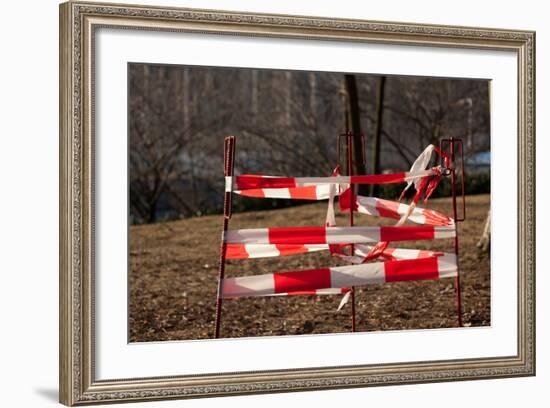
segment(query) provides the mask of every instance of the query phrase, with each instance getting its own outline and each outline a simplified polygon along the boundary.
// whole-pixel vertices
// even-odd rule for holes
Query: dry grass
[[[186,220],[130,227],[130,314],[129,319],[130,341],[155,341],[211,338],[213,334],[221,222],[221,216],[208,216]],[[245,298],[223,301],[222,337],[237,337],[345,332],[351,330],[350,303],[337,313],[340,296],[295,296],[291,297]],[[442,328],[456,326],[456,314],[454,280],[446,279],[438,281],[404,282],[358,287],[356,298],[358,331]],[[460,270],[462,282],[463,318],[465,325],[472,326],[490,325],[490,260],[488,254],[479,253],[475,245],[481,233],[490,202],[489,195],[467,196],[467,221],[459,225],[460,243]],[[234,214],[230,224],[231,229],[242,228],[312,225],[323,225],[327,203],[316,203],[309,205],[279,210]],[[341,264],[339,260],[322,253],[256,260],[229,260],[225,276],[240,276]],[[440,240],[431,242],[413,242],[398,246],[453,251],[453,240]],[[429,207],[450,214],[450,199],[431,199]],[[388,224],[393,222],[358,215],[359,225]],[[338,214],[338,225],[346,225],[347,217]]]

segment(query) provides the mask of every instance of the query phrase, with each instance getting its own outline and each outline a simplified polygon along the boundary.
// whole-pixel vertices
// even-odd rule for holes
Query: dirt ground
[[[129,315],[130,341],[137,342],[212,338],[214,325],[219,251],[222,221],[221,216],[206,216],[185,220],[130,227]],[[351,330],[351,306],[349,302],[341,311],[337,311],[341,295],[227,299],[223,304],[222,337],[242,337],[347,332]],[[360,287],[356,289],[357,331],[420,329],[455,327],[457,323],[454,279],[443,279],[438,281],[400,282]],[[462,290],[463,320],[465,326],[490,326],[490,254],[479,253],[475,245],[480,236],[490,203],[490,195],[467,196],[467,221],[459,224],[460,250],[459,264]],[[245,228],[323,225],[326,209],[326,202],[278,210],[234,214],[229,229]],[[226,277],[250,275],[343,264],[325,252],[303,255],[251,260],[233,260],[227,262]],[[404,242],[393,246],[453,251],[453,240]],[[361,215],[356,217],[356,225],[392,225],[392,221]],[[430,200],[428,207],[450,214],[450,198]],[[347,216],[337,215],[338,225],[347,225]]]

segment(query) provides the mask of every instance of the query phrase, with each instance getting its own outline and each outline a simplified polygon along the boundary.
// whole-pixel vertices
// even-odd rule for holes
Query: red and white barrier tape
[[[373,197],[355,196],[355,205],[354,209],[360,213],[375,216],[399,220],[406,215],[408,220],[423,225],[429,225],[440,226],[453,225],[454,221],[449,217],[433,210],[420,208],[415,206],[411,209],[411,206],[403,203]],[[351,188],[340,194],[339,203],[341,212],[349,212],[351,207]]]
[[[407,182],[411,182],[429,176],[437,175],[439,173],[434,169],[428,169],[411,172],[406,172],[372,175],[342,176],[316,177],[286,177],[259,175],[243,175],[231,177],[231,176],[226,177],[226,191],[231,191],[243,194],[243,190],[274,189],[292,189],[306,187],[310,187],[334,184],[387,184]]]
[[[329,191],[331,184],[322,184],[320,185],[303,187],[283,188],[264,188],[260,189],[238,190],[233,191],[233,193],[245,196],[259,198],[270,198],[291,199],[314,200],[326,200],[329,196]]]
[[[440,172],[439,166],[426,170],[434,151],[443,156],[448,165],[448,159],[435,145],[428,145],[415,161],[408,172],[368,175],[342,176],[335,174],[329,177],[290,177],[246,174],[238,176],[226,176],[225,181],[225,191],[253,197],[280,198],[318,200],[328,198],[329,192],[327,186],[337,184],[343,185],[356,184],[386,184],[407,182],[404,192],[414,183],[418,191],[422,182],[426,177],[439,176]]]
[[[246,259],[276,257],[308,253],[329,250],[329,244],[302,245],[298,244],[281,244],[277,245],[265,244],[227,244],[226,259]],[[413,249],[391,248],[387,248],[382,252],[382,257],[387,260],[410,259],[414,259],[441,255],[441,252],[437,252]],[[358,244],[354,246],[356,258],[361,258],[354,261],[350,255],[347,259],[351,263],[362,263],[363,259],[371,250],[374,246]]]
[[[252,197],[316,200],[329,199],[325,227],[272,228],[233,230],[227,231],[224,236],[227,259],[260,258],[298,254],[331,249],[331,253],[354,265],[224,279],[223,286],[223,297],[336,294],[345,293],[338,310],[348,301],[351,286],[396,281],[434,279],[457,276],[456,255],[422,250],[387,248],[389,241],[427,240],[455,237],[456,232],[454,220],[436,211],[415,207],[424,191],[427,200],[441,179],[441,171],[439,167],[426,170],[434,150],[442,154],[435,146],[429,145],[415,161],[409,172],[377,175],[355,176],[340,176],[337,168],[330,177],[300,177],[296,178],[256,175],[243,175],[235,177],[226,177],[226,191]],[[417,192],[411,205],[372,197],[354,196],[354,209],[360,213],[399,220],[394,227],[336,227],[334,208],[334,197],[340,195],[340,211],[350,211],[352,199],[350,184],[386,184],[408,182],[401,197],[414,182]],[[355,243],[354,255],[346,255],[342,247]],[[402,226],[407,219],[423,226]],[[387,261],[365,264],[364,262],[379,257]],[[377,242],[375,246],[363,245],[368,242]]]
[[[456,256],[452,254],[445,254],[441,256],[353,265],[287,272],[223,279],[222,293],[224,297],[263,296],[296,292],[307,292],[330,288],[348,288],[354,286],[391,282],[421,280],[432,280],[456,276],[457,272]]]
[[[296,291],[277,293],[272,293],[263,295],[259,294],[253,295],[251,296],[289,296],[312,295],[325,295],[346,294],[351,290],[348,288],[323,288],[325,289],[306,290],[300,291]],[[241,295],[233,296],[224,294],[223,297],[226,298],[234,298],[245,297]],[[227,278],[230,279],[237,279],[235,278]]]
[[[296,244],[282,244],[277,245],[265,244],[228,244],[227,246],[226,259],[233,259],[262,258],[293,255],[320,251],[330,249],[327,244],[306,245]]]
[[[419,171],[424,170],[428,165],[431,159],[433,151],[434,151],[435,147],[432,143],[426,147],[424,151],[420,154],[412,165],[409,171],[413,173]],[[407,184],[403,192],[402,196],[406,190],[414,183],[416,189],[419,190],[419,188],[422,178],[418,178],[411,180],[407,180]]]
[[[441,180],[441,171],[440,167],[433,168],[438,173],[434,176],[428,176],[414,181],[416,193],[410,205],[406,205],[399,203],[413,181],[409,181],[402,193],[398,203],[371,197],[353,197],[351,189],[342,193],[340,200],[341,211],[350,211],[353,203],[353,210],[357,209],[361,213],[397,219],[395,226],[401,226],[408,220],[425,225],[444,226],[449,225],[454,227],[454,220],[433,210],[421,209],[415,207],[423,194],[426,202]],[[351,257],[335,251],[331,251],[334,256],[338,256],[352,263],[366,262],[383,256],[389,245],[389,240],[382,239],[363,256],[356,253]],[[429,163],[434,150],[445,159],[446,166],[449,158],[433,145],[429,145],[415,161],[409,172],[414,172],[425,168]]]
[[[454,238],[456,233],[455,226],[428,226],[368,226],[346,227],[305,227],[283,228],[269,228],[228,230],[225,235],[225,243],[230,244],[298,244],[302,245],[315,244],[356,244],[389,241],[432,240],[437,239]]]
[[[438,251],[432,251],[412,249],[394,248],[384,247],[380,252],[379,257],[383,260],[388,261],[410,259],[416,259],[446,255],[445,253]],[[354,256],[344,255],[337,255],[342,259],[352,264],[359,264],[364,263],[368,256],[372,253],[376,246],[357,244],[354,249]]]

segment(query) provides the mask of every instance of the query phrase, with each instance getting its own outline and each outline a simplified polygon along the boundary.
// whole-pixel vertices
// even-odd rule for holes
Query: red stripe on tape
[[[272,228],[268,229],[269,241],[272,244],[322,244],[326,243],[326,229],[323,227],[297,227],[295,228]]]
[[[242,190],[239,195],[251,197],[264,198],[265,196],[263,189],[252,189],[250,190]]]
[[[396,260],[396,259],[393,255],[396,249],[394,248],[387,248],[383,251],[382,255],[389,260]]]
[[[401,203],[382,199],[377,199],[376,208],[380,216],[383,217],[396,219],[400,219],[401,217],[398,212],[399,204]]]
[[[290,177],[266,177],[255,175],[242,175],[236,177],[236,182],[238,189],[248,189],[271,188],[288,188],[296,186],[295,179]]]
[[[344,192],[340,194],[339,199],[340,210],[343,211],[349,211],[351,207],[352,201],[353,201],[354,206],[354,210],[358,210],[358,206],[356,198],[357,196],[353,195],[352,189],[348,187]]]
[[[439,278],[438,265],[437,257],[429,257],[427,258],[405,260],[401,260],[392,262],[384,262],[385,274],[385,278],[386,282],[410,281],[417,280],[433,280]]]
[[[275,293],[296,292],[311,291],[316,289],[327,288],[331,287],[330,268],[323,268],[321,269],[314,269],[294,272],[276,273],[274,275],[274,289]]]
[[[286,294],[290,296],[308,295],[315,295],[317,294],[316,290],[309,290],[305,291],[300,291],[290,292]]]
[[[422,214],[424,215],[426,224],[442,226],[449,225],[451,224],[450,219],[450,218],[440,213],[427,209],[423,209]]]
[[[299,187],[289,188],[290,197],[293,199],[317,200],[317,197],[316,186],[309,186],[305,187]]]
[[[434,240],[434,230],[433,226],[381,226],[380,229],[380,241],[396,241],[419,240]]]
[[[404,182],[406,174],[404,171],[400,173],[387,174],[371,175],[365,175],[351,176],[350,182],[354,184],[384,184]]]
[[[434,256],[434,253],[432,251],[420,250],[417,256],[417,258],[425,258],[429,257]]]
[[[245,244],[227,244],[226,257],[228,259],[244,259],[249,257],[249,255],[246,251],[245,246]]]
[[[304,253],[308,252],[307,248],[303,245],[297,245],[281,244],[277,244],[276,247],[280,254],[280,256],[281,256]]]

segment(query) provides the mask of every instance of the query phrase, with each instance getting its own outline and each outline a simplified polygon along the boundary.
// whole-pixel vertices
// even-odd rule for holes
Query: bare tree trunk
[[[191,101],[189,93],[190,92],[190,88],[189,84],[190,80],[189,76],[189,68],[184,68],[183,73],[183,126],[185,130],[189,129],[190,125],[190,111],[189,106]]]
[[[253,121],[256,122],[256,118],[258,114],[258,71],[253,69],[251,77],[252,81],[251,88],[252,93],[251,96],[251,102],[253,117]]]
[[[488,252],[490,248],[491,236],[491,217],[490,210],[489,210],[487,215],[483,232],[481,237],[477,244],[477,246],[480,250],[484,252]]]
[[[183,110],[183,96],[182,98],[183,90],[183,71],[169,71],[169,75],[174,83],[175,93],[175,104],[176,112],[181,113]]]
[[[292,94],[292,75],[290,71],[285,71],[285,84],[286,88],[285,103],[285,122],[286,126],[290,127],[291,125]]]
[[[146,223],[154,223],[156,220],[156,200],[153,204],[152,202],[151,205],[149,208],[146,220],[145,219]]]
[[[311,115],[312,114],[315,118],[316,114],[316,106],[317,88],[316,77],[315,73],[309,73],[308,79],[310,91],[310,100],[309,102]]]
[[[149,94],[149,65],[147,64],[143,64],[143,92],[147,97]]]
[[[361,135],[360,108],[355,75],[345,74],[345,84],[347,100],[347,112],[348,118],[346,122],[348,126],[346,130],[353,132],[353,146],[354,174],[365,174],[365,164],[363,158],[363,145]],[[365,194],[365,185],[358,185],[358,194]]]
[[[381,76],[378,83],[378,90],[376,104],[376,117],[375,132],[373,141],[372,164],[372,174],[380,174],[381,170],[380,161],[381,137],[383,127],[384,105],[384,98],[386,78],[385,76]],[[370,185],[370,196],[374,196],[378,195],[378,185]]]

